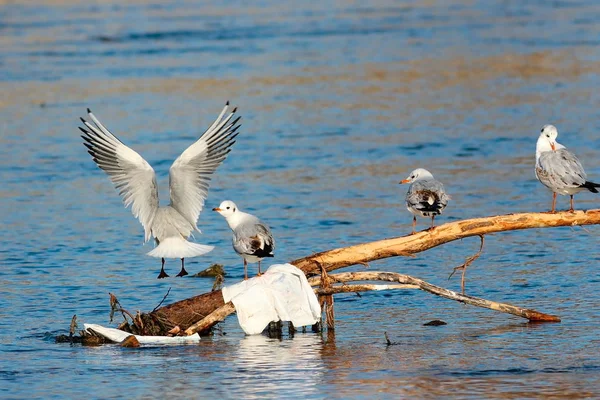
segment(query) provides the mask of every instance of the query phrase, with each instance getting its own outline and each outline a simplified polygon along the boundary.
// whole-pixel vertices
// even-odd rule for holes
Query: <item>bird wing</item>
[[[446,206],[451,197],[446,194],[442,183],[436,180],[420,180],[422,181],[417,181],[412,184],[407,194],[406,201],[408,206],[422,212],[441,212]]]
[[[217,168],[225,159],[235,141],[238,132],[240,116],[231,121],[237,109],[235,108],[225,117],[227,111],[229,107],[229,101],[225,106],[217,118],[198,140],[186,149],[174,162],[170,168],[169,176],[170,184],[170,197],[171,205],[198,231],[196,223],[204,205],[208,192],[211,176]]]
[[[88,114],[94,125],[82,118],[81,119],[86,128],[79,128],[83,133],[84,145],[88,148],[88,152],[99,167],[107,173],[121,196],[126,208],[132,204],[132,213],[143,225],[145,232],[145,242],[150,239],[152,222],[159,204],[157,184],[154,169],[139,154],[124,144],[105,127],[95,116],[88,108]]]
[[[558,189],[579,187],[585,184],[586,180],[586,174],[582,165],[575,155],[563,147],[555,151],[550,151],[541,153],[536,168],[536,174],[541,182],[545,185],[553,189]]]
[[[234,247],[238,253],[252,255],[262,258],[272,256],[275,246],[273,237],[269,227],[261,222],[255,223],[240,225],[234,232]]]

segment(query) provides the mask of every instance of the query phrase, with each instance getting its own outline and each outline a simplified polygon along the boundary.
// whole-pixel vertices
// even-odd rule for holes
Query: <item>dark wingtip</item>
[[[235,107],[232,111],[232,113],[235,113],[237,111],[237,107]]]
[[[229,100],[226,101],[226,106],[229,106],[230,104]]]
[[[87,112],[88,114],[92,113],[90,109],[91,108],[87,108]]]
[[[87,122],[84,118],[80,117],[81,122],[83,122],[85,124]]]

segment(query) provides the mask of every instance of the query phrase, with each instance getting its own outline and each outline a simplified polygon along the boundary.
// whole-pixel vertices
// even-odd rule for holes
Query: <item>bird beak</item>
[[[211,210],[218,212],[223,211],[218,207],[214,208]]]
[[[555,151],[555,143],[551,142],[550,145],[552,150]]]
[[[410,180],[409,179],[405,179],[401,181],[398,183],[403,184],[410,183]]]

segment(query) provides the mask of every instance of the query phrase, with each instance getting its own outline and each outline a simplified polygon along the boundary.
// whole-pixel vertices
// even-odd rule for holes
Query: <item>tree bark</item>
[[[413,235],[409,235],[320,252],[291,262],[307,274],[320,274],[322,266],[327,272],[357,264],[365,264],[372,261],[397,256],[409,256],[455,240],[473,236],[479,236],[491,233],[525,229],[600,224],[600,210],[550,213],[521,213],[477,218],[453,222],[438,226],[432,230],[422,231]],[[178,325],[183,331],[225,305],[220,289],[218,290],[180,301],[160,308],[148,314],[143,315],[145,330],[150,334],[163,334]],[[412,284],[412,282],[400,282]]]

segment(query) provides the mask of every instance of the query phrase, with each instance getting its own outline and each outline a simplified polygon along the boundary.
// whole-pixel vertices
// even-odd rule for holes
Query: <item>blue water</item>
[[[336,334],[299,333],[292,338],[245,337],[233,316],[197,346],[124,349],[112,345],[93,348],[53,343],[56,335],[66,333],[73,314],[81,321],[109,325],[109,291],[131,312],[152,310],[171,287],[168,303],[211,290],[212,280],[191,278],[155,280],[160,264],[146,255],[152,244],[142,245],[143,229],[123,205],[103,172],[96,168],[79,139],[79,119],[89,106],[114,133],[144,156],[156,169],[163,202],[167,199],[169,164],[205,129],[228,99],[240,108],[242,131],[231,155],[214,177],[196,241],[217,246],[213,253],[188,261],[189,272],[195,273],[218,261],[226,266],[228,285],[241,279],[244,267],[230,246],[230,232],[223,218],[208,210],[227,198],[270,223],[277,240],[276,262],[286,262],[321,250],[408,234],[412,218],[402,205],[406,188],[396,184],[416,167],[428,167],[446,186],[453,199],[438,223],[478,216],[549,209],[552,195],[535,180],[533,169],[535,142],[542,124],[557,124],[561,141],[581,158],[591,180],[600,180],[599,147],[600,5],[590,0],[554,2],[539,1],[355,2],[228,2],[213,4],[186,1],[85,3],[64,0],[0,4],[0,346],[0,398],[207,398],[288,398],[455,397],[459,398],[600,397],[600,276],[597,226],[534,230],[488,235],[483,255],[468,270],[467,293],[561,315],[561,324],[529,324],[515,317],[466,306],[416,291],[396,291],[336,296]],[[446,279],[451,270],[479,248],[478,238],[451,243],[413,257],[372,262],[370,268],[409,274],[452,289],[460,288],[460,278]],[[599,208],[599,196],[584,192],[576,197],[577,208]],[[439,328],[421,326],[434,318],[449,323]],[[180,268],[177,261],[168,261],[167,270],[173,274]],[[385,346],[384,331],[398,345]],[[558,207],[566,208],[569,200],[561,196]]]

